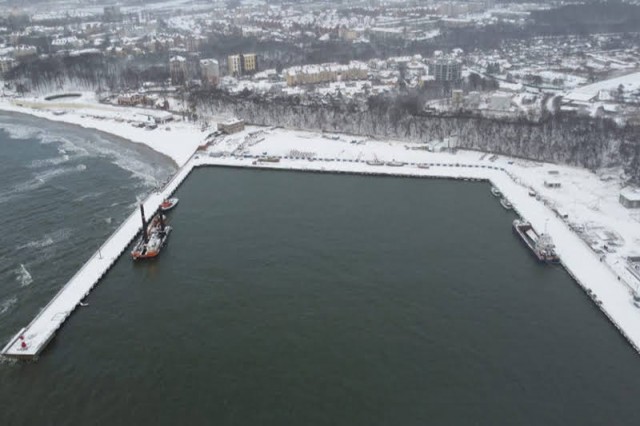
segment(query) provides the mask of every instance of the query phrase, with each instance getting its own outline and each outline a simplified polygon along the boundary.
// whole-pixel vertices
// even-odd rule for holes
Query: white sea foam
[[[18,299],[16,296],[12,296],[0,302],[0,315],[1,315],[7,312],[17,303]]]
[[[113,142],[109,141],[99,135],[95,135],[95,143],[91,147],[92,151],[101,156],[110,159],[112,163],[122,169],[130,172],[146,186],[154,186],[158,184],[158,179],[155,165],[142,161],[135,156],[128,155],[129,149],[121,150],[115,149]]]
[[[39,173],[34,176],[35,181],[38,181],[44,184],[57,177],[68,174],[82,171],[86,170],[86,165],[80,164],[72,167],[64,167],[49,169]]]
[[[40,178],[34,178],[34,179],[14,185],[14,187],[7,191],[0,192],[0,204],[4,203],[11,200],[22,193],[34,190],[44,185],[45,181]]]
[[[28,124],[20,124],[0,122],[0,128],[4,129],[12,139],[37,139],[43,144],[57,144],[60,157],[51,158],[43,160],[36,160],[31,164],[31,168],[41,168],[49,165],[54,166],[60,165],[77,158],[88,156],[97,156],[106,158],[114,165],[133,174],[143,187],[150,187],[157,186],[160,180],[165,179],[174,170],[158,170],[158,165],[148,163],[137,154],[133,155],[131,150],[127,147],[119,147],[112,141],[96,133],[90,135],[88,139],[84,136],[73,134],[64,134],[57,129],[49,130],[45,132],[39,128]],[[0,194],[0,203],[2,200],[2,194]]]
[[[85,171],[88,168],[83,164],[78,164],[80,165],[65,167],[60,167],[48,169],[35,174],[33,179],[16,184],[10,189],[6,191],[0,192],[0,204],[8,201],[14,198],[20,194],[35,190],[41,187],[46,183],[55,178],[63,175]]]
[[[88,199],[92,199],[100,197],[103,193],[104,192],[92,192],[85,194],[74,199],[73,201],[75,202],[79,202],[84,201]]]
[[[54,244],[54,239],[49,236],[47,236],[39,240],[35,241],[34,241],[18,246],[17,249],[32,248],[43,248],[51,245]]]
[[[39,140],[42,144],[58,144],[58,153],[62,155],[69,155],[73,158],[76,158],[90,155],[89,151],[81,145],[84,143],[84,139],[74,136],[61,135],[61,134],[54,132],[53,132],[40,135]]]
[[[0,364],[9,365],[19,365],[17,364],[21,361],[19,359],[13,358],[8,357],[0,355]]]
[[[60,229],[46,234],[41,238],[37,240],[29,242],[25,244],[21,245],[16,248],[17,250],[26,249],[41,249],[63,241],[69,238],[72,231],[70,228],[62,228]]]
[[[40,137],[44,133],[41,129],[37,127],[21,124],[10,123],[6,122],[0,122],[0,129],[7,133],[11,139],[21,140],[30,139],[35,139]]]
[[[16,269],[15,273],[18,281],[22,287],[24,287],[30,285],[33,281],[32,275],[30,273],[24,265],[25,264],[20,264],[20,267]]]
[[[67,162],[70,160],[70,156],[64,153],[60,157],[56,157],[45,159],[32,161],[29,167],[32,168],[39,168],[49,166],[56,166]]]

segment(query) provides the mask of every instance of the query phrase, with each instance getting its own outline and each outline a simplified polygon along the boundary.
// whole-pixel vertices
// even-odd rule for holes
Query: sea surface
[[[138,198],[144,197],[177,169],[172,161],[142,145],[132,143],[108,134],[20,114],[0,112],[0,252],[0,347],[22,327],[26,325],[136,206]]]
[[[503,209],[484,183],[209,168],[196,170],[176,192],[181,202],[168,218],[174,228],[168,245],[156,261],[135,264],[125,254],[64,326],[37,363],[6,362],[0,366],[0,424],[17,425],[219,424],[224,425],[637,425],[640,414],[640,358],[560,266],[540,266],[510,230],[514,214]],[[26,323],[132,207],[136,196],[154,185],[120,168],[111,157],[85,156],[60,166],[74,170],[23,193],[0,210],[4,222],[10,220],[11,243],[2,245],[2,298],[17,297],[0,319],[0,334],[7,338]],[[18,139],[1,142],[12,154],[14,184],[32,182],[34,171],[28,168],[36,159],[56,158],[57,147],[33,137]],[[34,280],[26,286],[15,271],[24,263]],[[65,239],[46,238],[57,229],[68,229]],[[72,197],[89,196],[94,191],[102,195],[73,203]],[[111,225],[88,226],[110,216]],[[31,242],[45,247],[17,249]],[[108,196],[120,201],[111,211]],[[60,200],[65,200],[62,213],[55,213]]]

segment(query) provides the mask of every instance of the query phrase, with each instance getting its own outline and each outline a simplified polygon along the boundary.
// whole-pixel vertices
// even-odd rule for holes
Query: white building
[[[229,75],[236,76],[240,76],[242,73],[242,59],[241,55],[230,55],[227,60],[228,64],[228,69]]]
[[[202,59],[200,61],[201,77],[204,84],[208,84],[213,86],[217,86],[219,82],[220,77],[219,64],[217,60],[213,59]]]
[[[29,56],[36,55],[37,55],[37,49],[35,46],[29,45],[18,45],[20,46],[16,46],[13,52],[15,58],[17,59]]]

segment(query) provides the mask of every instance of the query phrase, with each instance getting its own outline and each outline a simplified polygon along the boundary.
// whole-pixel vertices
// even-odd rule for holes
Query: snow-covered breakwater
[[[18,332],[4,347],[0,353],[4,356],[27,359],[32,359],[38,356],[54,336],[56,332],[75,309],[112,266],[142,228],[138,211],[136,208],[133,213],[126,219],[66,284],[60,290],[29,324]],[[177,172],[174,176],[160,191],[152,193],[143,203],[146,211],[152,213],[157,211],[162,201],[173,193],[190,173],[193,167],[193,163],[189,162]]]

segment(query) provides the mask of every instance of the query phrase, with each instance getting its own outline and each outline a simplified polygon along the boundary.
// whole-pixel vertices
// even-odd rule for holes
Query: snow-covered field
[[[591,84],[579,87],[565,94],[566,99],[582,100],[595,98],[602,90],[609,91],[616,91],[621,84],[623,87],[625,92],[630,93],[640,89],[640,72],[635,72],[623,76],[601,81]]]
[[[599,306],[636,348],[640,347],[640,311],[632,302],[631,291],[637,291],[639,282],[628,270],[627,256],[640,254],[640,211],[628,210],[618,202],[622,179],[620,170],[607,170],[597,174],[579,168],[508,158],[474,151],[432,152],[447,144],[442,141],[429,145],[398,141],[381,141],[363,137],[251,126],[237,134],[207,138],[208,150],[193,153],[207,135],[188,123],[171,123],[172,131],[138,129],[115,119],[141,111],[136,108],[106,107],[86,99],[80,100],[70,100],[64,115],[54,115],[51,108],[43,109],[44,101],[32,100],[21,107],[2,100],[0,107],[106,131],[146,145],[169,156],[184,167],[179,174],[198,166],[232,166],[332,172],[360,173],[489,180],[511,201],[518,213],[540,231],[547,230],[553,239],[564,266],[586,290],[592,291]],[[82,300],[85,288],[81,294],[68,285],[71,300]],[[278,157],[278,162],[266,162],[256,159],[265,156]],[[547,188],[545,181],[560,182],[560,188]],[[367,161],[381,163],[386,165],[370,165]],[[117,238],[125,245],[125,236]],[[511,232],[510,226],[505,226],[505,232]]]

